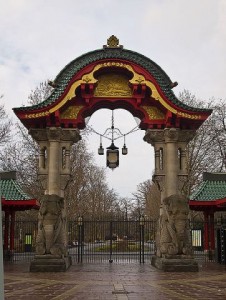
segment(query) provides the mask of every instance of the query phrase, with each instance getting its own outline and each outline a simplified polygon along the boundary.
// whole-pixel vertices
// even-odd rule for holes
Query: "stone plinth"
[[[71,264],[71,257],[62,257],[57,255],[53,255],[49,254],[50,255],[37,255],[35,256],[33,261],[31,261],[30,268],[30,272],[63,272],[67,270]]]
[[[176,256],[172,256],[172,258],[162,258],[155,256],[152,257],[151,264],[158,269],[162,270],[166,272],[197,272],[199,271],[198,267],[198,263],[193,259],[195,258],[187,257],[189,258],[183,257],[182,257],[179,255],[174,255]]]

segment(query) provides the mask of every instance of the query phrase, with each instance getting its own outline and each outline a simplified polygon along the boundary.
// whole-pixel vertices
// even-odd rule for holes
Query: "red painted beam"
[[[40,206],[37,200],[36,199],[26,200],[6,200],[2,199],[2,209],[4,210],[5,207],[25,207],[39,209]]]

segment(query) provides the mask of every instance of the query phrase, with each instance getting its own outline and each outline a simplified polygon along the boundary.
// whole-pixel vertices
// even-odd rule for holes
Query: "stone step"
[[[30,272],[63,272],[67,270],[71,264],[72,263],[71,258],[72,257],[66,257],[62,258],[54,256],[49,255],[46,257],[47,255],[37,255],[31,263],[30,266]]]

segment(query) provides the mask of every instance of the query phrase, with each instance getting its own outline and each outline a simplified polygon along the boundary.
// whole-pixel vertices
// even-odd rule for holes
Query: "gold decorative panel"
[[[98,76],[98,83],[96,88],[94,92],[94,96],[99,97],[131,97],[132,95],[132,91],[130,87],[129,86],[129,81],[127,77],[121,74],[108,73],[110,74],[105,74]]]
[[[65,111],[61,113],[60,117],[63,119],[76,119],[80,110],[84,107],[82,106],[69,106]]]
[[[164,119],[165,117],[164,113],[163,113],[157,108],[153,106],[141,106],[147,113],[150,119],[154,120],[159,119]]]

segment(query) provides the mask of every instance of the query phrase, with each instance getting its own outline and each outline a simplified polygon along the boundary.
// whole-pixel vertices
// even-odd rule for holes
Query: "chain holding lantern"
[[[128,149],[126,145],[126,136],[131,133],[135,132],[139,130],[139,127],[137,126],[125,134],[120,131],[120,129],[114,127],[114,110],[112,110],[111,127],[106,129],[104,133],[102,134],[99,133],[89,126],[87,126],[90,131],[100,136],[100,145],[98,149],[98,154],[100,155],[104,155],[104,148],[102,142],[103,138],[107,139],[111,141],[111,145],[110,146],[106,148],[106,166],[113,170],[114,169],[119,166],[119,148],[115,145],[115,141],[118,139],[123,138],[124,140],[124,144],[122,148],[122,155],[127,155],[128,153]]]

